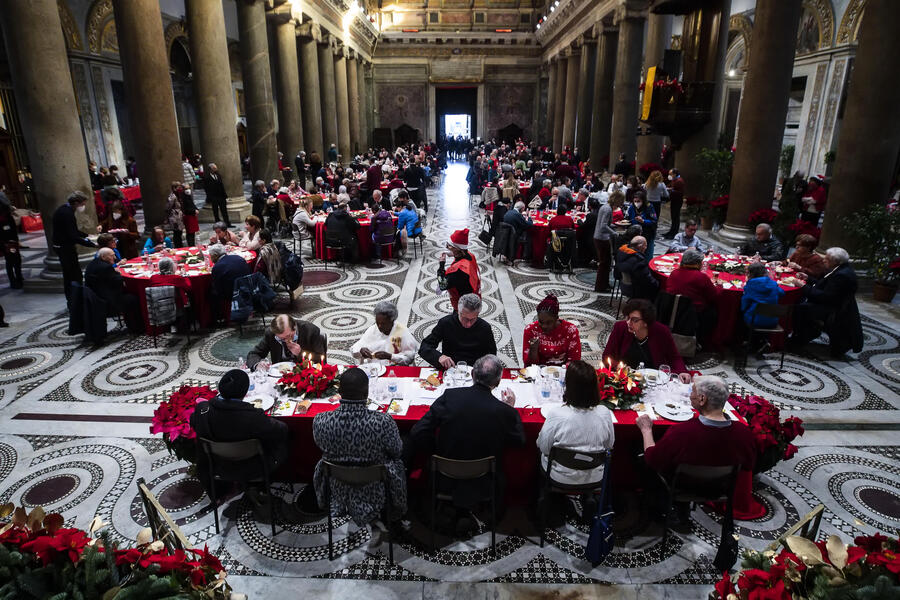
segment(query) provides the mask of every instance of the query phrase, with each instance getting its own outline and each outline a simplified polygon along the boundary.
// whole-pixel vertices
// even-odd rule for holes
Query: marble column
[[[338,142],[339,162],[346,163],[351,162],[351,143],[349,113],[348,82],[347,77],[347,49],[340,45],[336,50],[334,57],[334,88],[336,97],[337,111]]]
[[[548,66],[548,74],[549,72],[547,91],[547,109],[543,131],[542,143],[548,146],[552,146],[553,142],[554,117],[555,105],[555,90],[558,66],[556,61],[551,61]]]
[[[237,2],[240,49],[250,162],[251,179],[268,181],[278,177],[274,106],[272,101],[273,93],[266,26],[265,4],[264,0],[241,0]]]
[[[126,97],[135,145],[146,230],[165,221],[167,200],[172,180],[182,180],[181,154],[169,65],[158,0],[113,0],[113,5]]]
[[[726,224],[719,234],[726,239],[739,240],[750,234],[746,219],[753,211],[764,208],[771,208],[773,200],[773,182],[776,181],[792,76],[797,31],[801,10],[801,0],[757,0],[754,22],[753,39],[738,120],[741,136],[735,158]]]
[[[227,208],[232,222],[239,222],[250,212],[243,194],[243,183],[236,127],[236,114],[234,105],[223,8],[221,0],[186,0],[185,6],[191,52],[195,100],[199,115],[200,148],[206,163],[217,163],[227,195]],[[212,218],[211,206],[207,206],[200,216]]]
[[[597,40],[592,37],[584,36],[583,43],[578,88],[577,116],[575,140],[575,145],[580,151],[581,156],[586,157],[589,151],[590,145],[591,124],[592,120],[591,115],[593,100],[595,65],[597,54]]]
[[[304,148],[303,126],[301,112],[299,73],[296,38],[296,21],[286,15],[276,15],[274,24],[277,60],[277,70],[275,79],[278,122],[278,148],[284,155],[285,162],[290,166],[297,152]]]
[[[563,102],[564,110],[563,125],[562,148],[574,146],[578,103],[578,98],[580,87],[578,78],[581,64],[581,49],[570,48],[568,54],[565,89],[563,95]]]
[[[355,53],[351,51],[350,56],[347,61],[347,81],[349,108],[350,146],[351,150],[351,154],[346,156],[346,161],[350,162],[353,156],[360,152],[360,113],[361,109],[360,92],[358,84],[358,62]]]
[[[855,241],[842,226],[842,219],[872,202],[881,202],[889,196],[897,156],[900,149],[900,87],[885,82],[885,75],[900,71],[900,44],[896,35],[900,27],[900,12],[892,0],[867,0],[858,36],[859,43],[850,80],[843,121],[837,147],[833,175],[820,243],[820,249],[836,246],[842,247],[853,253]]]
[[[599,34],[594,84],[591,134],[589,155],[593,169],[599,169],[603,157],[609,154],[612,116],[613,85],[616,67],[616,56],[618,41],[618,30],[599,24]]]
[[[323,156],[324,152],[322,130],[321,100],[319,84],[319,73],[317,49],[317,40],[321,38],[321,33],[318,25],[312,22],[307,22],[297,28],[300,57],[299,61],[301,69],[302,81],[301,93],[302,97],[302,118],[304,134],[305,149],[308,155],[314,151]]]
[[[672,24],[673,19],[672,15],[665,15],[650,13],[647,22],[647,38],[645,48],[642,80],[646,81],[647,74],[650,67],[661,67],[669,40],[671,36]],[[664,140],[664,136],[654,135],[642,135],[637,138],[637,153],[636,166],[647,163],[661,163],[661,153]]]
[[[338,143],[336,90],[335,83],[333,53],[330,35],[323,32],[322,41],[318,46],[318,53],[321,105],[323,128],[323,149],[325,153],[322,156],[323,162],[327,162],[327,153],[331,145]]]
[[[25,291],[60,291],[63,287],[61,266],[52,248],[52,216],[56,209],[65,202],[68,195],[77,190],[89,196],[83,228],[96,227],[96,217],[75,96],[66,53],[65,41],[62,35],[47,35],[51,31],[62,31],[56,0],[35,0],[27,3],[20,0],[0,0],[0,19],[13,86],[34,183],[33,193],[44,224],[44,230],[49,250],[39,277],[30,277],[25,280]]]
[[[359,114],[359,152],[363,153],[367,151],[369,146],[370,132],[370,113],[365,75],[366,63],[360,59],[357,66],[357,87],[360,107]]]
[[[619,28],[617,55],[613,94],[613,108],[609,155],[610,165],[614,165],[618,160],[619,154],[624,153],[628,161],[635,160],[637,145],[636,129],[638,124],[639,112],[641,62],[645,13],[621,6],[616,11],[615,20]]]
[[[563,131],[566,82],[567,67],[568,59],[561,54],[557,60],[557,68],[556,87],[554,91],[555,98],[554,105],[553,145],[552,149],[556,152],[561,151],[563,144]]]

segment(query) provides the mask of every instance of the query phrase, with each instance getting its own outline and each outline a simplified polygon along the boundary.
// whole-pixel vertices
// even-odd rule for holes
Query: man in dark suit
[[[125,292],[122,277],[115,267],[116,259],[114,251],[110,248],[101,248],[94,259],[87,265],[84,273],[85,285],[107,303],[107,315],[113,316],[121,313],[129,330],[133,333],[141,333],[142,327],[138,298],[132,294]]]
[[[251,274],[251,269],[244,258],[236,254],[227,254],[225,246],[221,244],[215,244],[209,247],[209,255],[214,265],[211,272],[212,278],[212,304],[213,314],[217,319],[221,317],[223,304],[232,300],[235,279]]]
[[[425,185],[426,176],[425,171],[421,164],[418,156],[416,156],[414,163],[409,166],[404,172],[403,178],[406,186],[417,205],[427,211],[427,194]]]
[[[306,155],[305,151],[300,150],[295,158],[296,176],[296,180],[301,188],[306,189],[306,178],[307,174]]]
[[[95,243],[88,239],[87,235],[78,229],[75,215],[76,211],[82,213],[86,210],[87,196],[78,190],[69,195],[67,203],[58,207],[55,211],[52,218],[52,246],[59,259],[63,274],[64,292],[68,302],[71,292],[71,286],[73,282],[82,283],[82,273],[75,246],[80,245],[88,247],[96,247]]]
[[[262,340],[247,354],[247,365],[252,370],[265,356],[270,356],[273,364],[281,362],[300,362],[306,354],[313,362],[323,362],[327,353],[326,342],[318,327],[309,322],[296,319],[286,314],[282,314],[275,317],[272,321]]]
[[[504,391],[501,402],[491,393],[500,383],[503,367],[496,355],[490,354],[477,360],[472,368],[473,386],[448,389],[431,406],[429,410],[411,430],[408,447],[405,451],[406,459],[411,458],[415,453],[436,454],[443,457],[460,460],[471,460],[492,456],[496,458],[498,466],[502,464],[502,455],[506,447],[523,445],[525,441],[523,426],[518,412],[514,409],[515,397],[511,390]],[[471,508],[489,489],[489,479],[468,481],[440,480],[440,486],[452,494],[456,507]]]
[[[204,184],[207,200],[211,206],[215,221],[220,221],[220,210],[222,216],[221,220],[225,222],[228,228],[232,227],[227,210],[227,205],[226,201],[227,195],[222,178],[215,163],[208,164],[208,172],[205,178]]]
[[[334,236],[340,239],[344,247],[344,259],[350,262],[354,262],[358,261],[359,251],[358,230],[360,229],[360,225],[358,221],[350,215],[347,209],[347,203],[342,203],[326,218],[325,225],[325,229],[328,236]]]

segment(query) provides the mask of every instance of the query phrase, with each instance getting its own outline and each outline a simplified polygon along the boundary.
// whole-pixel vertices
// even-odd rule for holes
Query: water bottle
[[[146,248],[143,252],[143,260],[145,268],[149,269],[151,260],[150,257],[149,252]]]

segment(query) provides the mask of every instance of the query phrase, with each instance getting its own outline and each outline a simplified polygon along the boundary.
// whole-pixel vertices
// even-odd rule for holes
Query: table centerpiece
[[[335,379],[338,374],[338,366],[326,364],[322,362],[314,363],[312,353],[303,353],[301,362],[297,363],[291,371],[284,374],[277,380],[276,387],[281,394],[285,396],[303,398],[307,396],[311,398],[319,398],[329,396],[337,391],[338,383]]]
[[[629,410],[639,401],[643,393],[642,375],[632,370],[621,362],[614,368],[611,363],[611,359],[607,358],[606,365],[597,369],[598,382],[601,403],[613,410]]]

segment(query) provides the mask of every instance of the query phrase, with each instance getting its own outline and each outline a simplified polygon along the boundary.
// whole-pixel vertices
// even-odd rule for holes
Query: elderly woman
[[[259,230],[259,240],[258,257],[253,272],[262,272],[273,286],[281,281],[283,266],[279,250],[273,243],[271,232],[266,229]]]
[[[172,230],[173,234],[174,245],[179,248],[183,246],[183,233],[185,229],[183,218],[183,206],[182,199],[184,192],[184,188],[181,182],[173,181],[171,184],[171,190],[167,200],[166,219],[163,226]]]
[[[664,364],[669,365],[672,373],[677,373],[683,383],[690,382],[691,376],[678,351],[669,329],[663,324],[656,321],[656,312],[652,303],[644,299],[631,299],[623,305],[624,320],[615,323],[603,352],[603,362],[610,362],[614,365],[621,362],[632,368],[639,368],[642,363],[645,368],[657,369]]]
[[[312,218],[313,206],[312,196],[306,196],[301,198],[298,206],[292,218],[292,233],[295,239],[302,245],[302,242],[309,239],[313,239],[315,228],[315,222]]]
[[[360,364],[365,360],[372,360],[387,365],[393,364],[404,365],[412,364],[419,345],[407,328],[403,325],[396,322],[398,312],[396,306],[392,303],[385,300],[376,304],[374,309],[375,323],[367,329],[361,338],[351,346],[351,352],[355,360]]]
[[[182,276],[176,275],[176,266],[173,260],[169,258],[162,258],[158,264],[159,272],[151,276],[149,280],[149,287],[167,286],[171,286],[175,287],[177,291],[176,298],[178,299],[177,306],[181,308],[189,305],[189,295],[191,291],[190,279]]]
[[[525,328],[523,336],[523,358],[526,366],[534,364],[547,365],[563,365],[581,358],[581,342],[578,328],[570,322],[559,319],[559,302],[556,296],[550,294],[537,305],[537,320]]]
[[[210,238],[209,243],[236,246],[240,244],[240,237],[229,229],[224,222],[216,222],[213,226],[213,234]]]
[[[171,239],[165,235],[165,230],[160,225],[153,228],[151,236],[146,241],[143,250],[148,253],[153,254],[161,251],[166,248],[172,249],[173,245]]]
[[[248,215],[245,220],[245,230],[242,235],[239,245],[244,248],[251,250],[258,250],[261,244],[259,234],[262,228],[262,221],[255,215]]]
[[[110,210],[98,226],[98,232],[108,233],[115,231],[114,237],[118,240],[118,250],[123,258],[129,259],[138,257],[137,241],[140,237],[135,219],[127,212],[121,202],[117,201],[111,205]]]
[[[786,265],[795,270],[801,272],[807,276],[816,279],[823,277],[828,270],[824,258],[815,252],[818,242],[812,235],[806,234],[800,234],[795,240],[795,252],[785,261]]]
[[[718,289],[706,274],[701,271],[704,255],[695,250],[689,249],[683,253],[679,267],[672,272],[667,282],[666,291],[673,295],[681,294],[692,301],[698,313],[702,312],[709,306],[713,305],[718,295]]]

